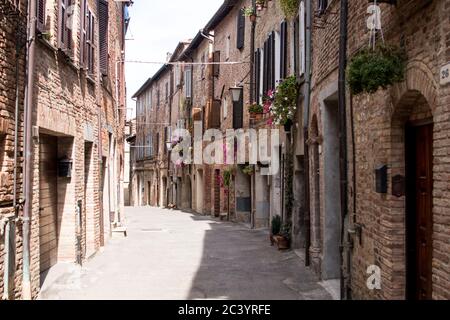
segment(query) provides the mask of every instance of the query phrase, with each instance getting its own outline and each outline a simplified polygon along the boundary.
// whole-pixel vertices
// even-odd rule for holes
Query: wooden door
[[[40,142],[39,164],[40,176],[39,210],[40,254],[40,272],[46,271],[57,262],[57,238],[58,234],[57,223],[57,138],[46,135],[40,135]]]
[[[421,126],[409,127],[407,133],[407,170],[409,190],[407,196],[408,207],[407,208],[407,229],[408,251],[408,299],[432,299],[432,241],[433,221],[432,217],[433,167],[433,124]]]

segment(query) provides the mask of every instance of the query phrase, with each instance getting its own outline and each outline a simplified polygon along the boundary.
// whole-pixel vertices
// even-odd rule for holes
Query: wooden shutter
[[[185,97],[187,98],[191,98],[192,96],[192,70],[189,68],[185,70]]]
[[[220,128],[220,119],[221,111],[220,113],[221,105],[221,100],[217,100],[217,99],[213,101],[213,102],[210,114],[210,127],[208,128]]]
[[[38,0],[36,9],[37,11],[37,30],[40,32],[45,32],[46,22],[46,0]]]
[[[86,47],[87,53],[87,63],[88,71],[90,74],[94,74],[94,55],[95,51],[94,47],[95,27],[95,20],[94,16],[90,10],[88,10],[87,17],[88,28],[87,33]]]
[[[239,12],[239,14],[237,20],[237,49],[241,50],[244,46],[245,42],[245,17],[243,9],[242,8]]]
[[[306,51],[305,44],[305,32],[306,28],[305,17],[305,12],[304,1],[300,1],[299,16],[299,75],[300,75],[304,74],[305,70],[306,61],[305,60]]]
[[[281,35],[280,56],[280,65],[281,63],[280,72],[280,79],[285,79],[287,74],[287,29],[288,25],[286,21],[285,21],[281,23]]]
[[[261,71],[260,73],[261,61],[261,50],[258,48],[255,53],[254,66],[254,75],[255,83],[254,92],[255,100],[258,104],[259,103],[260,97],[260,79]]]
[[[99,56],[100,70],[103,75],[108,75],[108,22],[109,18],[108,9],[108,2],[104,0],[99,0],[98,5],[99,5],[98,10],[99,35]]]
[[[81,4],[80,25],[81,36],[80,43],[80,65],[82,68],[86,68],[86,47],[87,33],[86,29],[87,23],[87,9],[86,5],[87,1],[85,0],[81,0]]]
[[[58,23],[58,46],[60,49],[64,49],[66,44],[66,36],[65,32],[66,20],[66,1],[64,0],[58,0],[59,2]]]
[[[294,71],[296,75],[299,75],[300,71],[299,50],[299,22],[297,18],[294,22]]]
[[[270,44],[270,78],[269,89],[271,90],[275,89],[275,34],[276,33],[272,32],[269,38]]]
[[[220,64],[214,64],[213,67],[213,76],[218,77],[220,73]],[[213,55],[213,62],[220,62],[220,51],[215,51]]]
[[[233,102],[233,129],[241,129],[243,126],[243,104],[242,99],[241,101],[235,102]]]
[[[262,77],[263,84],[262,88],[262,92],[263,96],[266,95],[268,88],[268,63],[270,56],[268,48],[268,42],[267,40],[264,44],[264,53]]]

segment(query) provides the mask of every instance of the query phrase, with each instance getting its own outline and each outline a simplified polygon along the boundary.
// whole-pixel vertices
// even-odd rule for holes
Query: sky
[[[134,0],[134,4],[130,9],[130,24],[126,38],[126,61],[165,61],[168,52],[173,52],[179,42],[183,40],[192,39],[200,29],[204,27],[223,2],[223,0]],[[127,110],[128,117],[134,117],[135,102],[131,98],[147,79],[153,75],[162,65],[126,63],[126,76],[128,108],[133,108],[133,110]]]

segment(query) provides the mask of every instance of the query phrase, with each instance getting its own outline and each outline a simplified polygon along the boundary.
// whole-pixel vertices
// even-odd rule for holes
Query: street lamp
[[[243,93],[243,87],[241,86],[233,86],[235,87],[230,87],[230,91],[232,96],[232,101],[236,103],[241,101],[242,91]]]

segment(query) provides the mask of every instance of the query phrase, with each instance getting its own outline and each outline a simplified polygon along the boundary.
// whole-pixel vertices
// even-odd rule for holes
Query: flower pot
[[[285,132],[290,132],[291,130],[292,125],[293,123],[291,119],[288,119],[284,125],[284,128]]]
[[[277,244],[278,249],[281,250],[286,250],[290,248],[290,243],[289,239],[285,238],[284,236],[278,235],[273,237],[275,238],[274,239]]]
[[[254,14],[253,14],[249,16],[250,20],[253,24],[254,21],[255,23],[256,21],[257,16]]]

